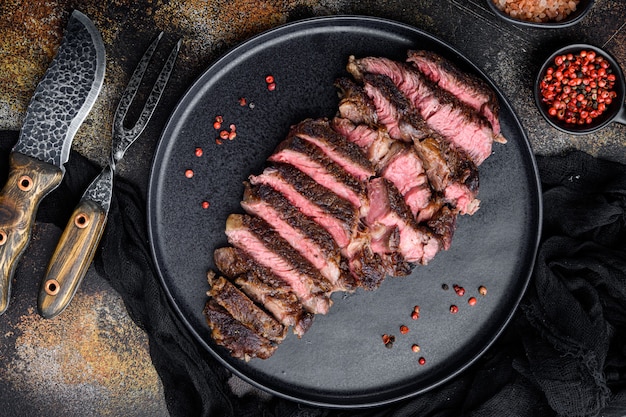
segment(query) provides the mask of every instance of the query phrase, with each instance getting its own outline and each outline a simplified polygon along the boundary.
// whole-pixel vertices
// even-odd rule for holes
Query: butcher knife
[[[68,161],[73,138],[95,102],[104,81],[105,65],[105,48],[100,34],[91,20],[79,11],[74,11],[70,17],[61,43],[54,58],[38,85],[28,106],[18,140],[12,150],[9,158],[10,170],[8,180],[0,192],[0,315],[5,312],[9,304],[12,280],[18,262],[29,243],[37,210],[42,199],[60,184],[65,172],[64,164]]]

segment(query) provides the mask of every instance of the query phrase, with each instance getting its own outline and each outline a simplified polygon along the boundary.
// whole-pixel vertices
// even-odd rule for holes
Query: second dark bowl
[[[539,71],[534,84],[534,95],[536,104],[542,116],[554,127],[566,133],[579,135],[592,133],[615,121],[622,124],[626,124],[626,110],[624,105],[625,93],[625,82],[623,72],[619,64],[613,56],[601,48],[592,45],[584,44],[573,44],[561,48],[554,52],[544,63]],[[564,55],[569,53],[576,54],[583,50],[593,51],[598,55],[604,57],[609,63],[612,70],[616,77],[615,84],[613,90],[618,94],[608,107],[600,116],[593,120],[591,124],[579,125],[568,123],[548,114],[548,106],[542,100],[540,89],[540,84],[546,74],[549,67],[554,65],[555,58],[560,55]]]

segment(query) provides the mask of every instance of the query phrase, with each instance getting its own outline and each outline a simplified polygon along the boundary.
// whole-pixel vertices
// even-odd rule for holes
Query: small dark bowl
[[[550,29],[563,28],[575,25],[587,15],[595,2],[595,0],[580,0],[577,9],[561,21],[535,22],[527,21],[511,17],[506,13],[498,8],[494,3],[493,0],[486,0],[488,5],[496,15],[506,21],[517,25],[535,28]]]
[[[617,122],[622,124],[626,124],[626,109],[624,105],[625,93],[625,84],[624,75],[620,66],[614,57],[602,49],[588,44],[574,44],[562,48],[553,53],[545,62],[539,71],[534,86],[534,95],[536,104],[541,114],[551,125],[557,129],[570,134],[580,135],[592,133],[600,129],[613,122]],[[571,53],[576,54],[583,50],[592,51],[605,58],[610,64],[612,70],[616,77],[615,84],[613,88],[616,92],[617,96],[603,113],[593,120],[591,124],[579,125],[564,122],[548,114],[548,106],[542,102],[540,88],[540,84],[544,77],[549,67],[554,65],[554,60],[556,56]]]

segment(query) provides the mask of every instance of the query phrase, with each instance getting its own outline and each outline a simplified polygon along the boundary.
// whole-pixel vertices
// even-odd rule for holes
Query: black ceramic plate
[[[480,168],[480,190],[481,208],[475,215],[460,218],[452,247],[435,258],[428,266],[417,267],[409,278],[388,278],[377,291],[350,294],[336,293],[330,313],[317,317],[310,331],[301,339],[290,334],[270,359],[246,362],[231,358],[225,350],[213,343],[202,313],[208,287],[205,274],[213,267],[212,251],[227,244],[224,231],[227,215],[240,210],[244,179],[250,174],[260,172],[267,157],[285,136],[290,125],[309,117],[333,117],[339,100],[332,82],[344,74],[348,56],[378,55],[402,60],[410,47],[436,51],[464,69],[486,78],[466,59],[448,45],[413,27],[377,18],[339,16],[300,21],[266,32],[233,49],[209,68],[191,87],[174,111],[164,131],[156,153],[149,186],[148,219],[154,257],[172,304],[201,344],[240,377],[272,393],[306,403],[338,407],[360,407],[382,404],[421,393],[460,373],[489,347],[509,321],[528,283],[540,234],[541,208],[539,184],[533,155],[520,123],[501,94],[501,122],[507,145],[495,144],[494,153]],[[223,117],[225,129],[235,123],[237,137],[218,146],[213,121],[218,114]],[[382,344],[382,334],[394,334],[397,340],[390,350]],[[265,76],[273,75],[277,89],[268,91]],[[420,305],[420,319],[411,320],[413,306]],[[461,297],[452,289],[454,283],[467,291]],[[477,293],[481,284],[489,290],[485,297]],[[403,336],[398,328],[406,324],[411,331]],[[411,350],[413,343],[422,347],[418,355]],[[201,158],[193,154],[197,147],[204,149]],[[450,314],[450,305],[458,306],[458,314]],[[475,306],[467,304],[471,296],[478,298]],[[246,98],[248,105],[240,106],[239,99]],[[193,169],[193,178],[187,178],[185,172]],[[210,202],[209,208],[202,208],[202,201]]]

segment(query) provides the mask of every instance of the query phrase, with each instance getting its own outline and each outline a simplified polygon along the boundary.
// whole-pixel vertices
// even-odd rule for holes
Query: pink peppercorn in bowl
[[[562,28],[574,25],[584,18],[589,12],[595,2],[594,0],[486,0],[488,5],[496,15],[506,21],[517,25],[535,28]]]
[[[592,133],[614,122],[626,124],[625,91],[624,75],[619,64],[612,55],[598,47],[586,44],[575,44],[561,48],[553,53],[545,62],[539,71],[534,86],[534,96],[538,109],[547,122],[557,129],[567,133],[579,135]]]

